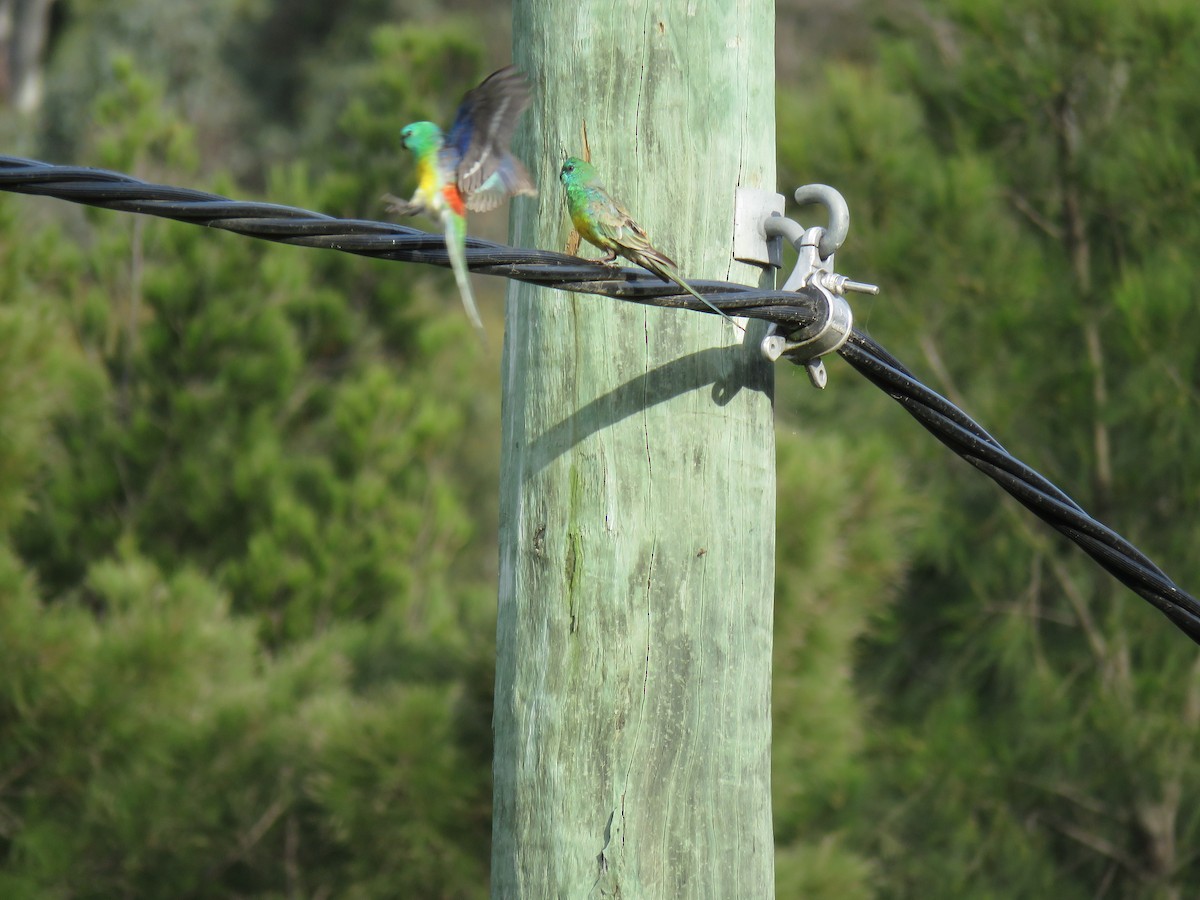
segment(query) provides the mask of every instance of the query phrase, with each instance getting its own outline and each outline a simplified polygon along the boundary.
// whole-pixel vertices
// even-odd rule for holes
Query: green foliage
[[[791,489],[780,507],[777,571],[776,632],[773,687],[773,772],[778,896],[866,897],[876,874],[871,863],[855,847],[847,828],[854,821],[869,774],[863,764],[867,708],[855,686],[851,664],[856,643],[886,607],[902,580],[907,549],[896,533],[913,515],[912,503],[881,439],[852,448],[845,437],[780,430],[777,447],[779,483]],[[819,479],[810,478],[814,458],[828,461]]]
[[[0,530],[0,659],[0,895],[7,897],[482,896],[487,884],[494,558],[485,547],[495,525],[494,456],[497,401],[486,370],[459,352],[468,331],[457,309],[391,265],[273,245],[147,218],[60,206],[61,219],[29,215],[48,204],[0,197]],[[195,174],[207,138],[186,113],[187,75],[149,66],[119,46],[102,52],[73,30],[67,46],[87,47],[63,66],[102,59],[110,73],[71,137],[80,160],[166,181],[206,186]],[[382,192],[333,148],[346,142],[331,123],[307,136],[321,171],[294,164],[262,175],[272,200],[319,208]],[[471,40],[410,32],[401,43],[437,76],[446,41],[478,58]],[[72,15],[121,35],[104,5],[79,4]],[[356,78],[386,83],[384,54],[358,64]],[[243,193],[225,176],[213,175],[211,190]],[[375,42],[393,48],[395,30],[383,29]],[[411,115],[408,93],[388,113]]]
[[[249,621],[230,614],[228,600],[198,571],[183,569],[169,580],[151,564],[123,549],[118,557],[95,565],[87,580],[92,601],[106,609],[103,619],[72,603],[44,609],[25,591],[3,591],[4,630],[0,648],[12,668],[0,688],[0,767],[22,798],[5,802],[5,861],[0,881],[3,896],[228,896],[235,894],[333,893],[355,896],[478,896],[487,871],[475,847],[486,836],[487,770],[463,750],[463,690],[449,682],[404,683],[402,679],[361,680],[355,660],[366,639],[361,626],[338,626],[274,658],[264,657]]]
[[[103,166],[124,171],[142,172],[147,158],[156,160],[173,170],[195,168],[195,134],[187,123],[164,108],[165,92],[163,85],[139,71],[131,55],[121,54],[112,59],[112,85],[93,100],[95,129],[89,137],[98,160]]]
[[[202,4],[164,4],[149,0],[81,0],[59,6],[63,17],[54,36],[52,63],[46,73],[46,97],[39,117],[36,154],[46,158],[71,162],[92,156],[84,147],[92,140],[93,129],[102,125],[91,113],[98,89],[111,91],[114,81],[135,92],[148,89],[156,93],[199,138],[200,144],[188,151],[204,159],[225,151],[250,121],[243,94],[237,87],[227,66],[219,65],[228,33],[245,27],[247,3],[242,0],[215,0]],[[136,143],[138,130],[135,116],[129,116],[126,137]],[[147,140],[159,140],[152,122]]]
[[[833,66],[818,88],[783,109],[807,123],[803,144],[784,149],[784,167],[840,186],[857,216],[851,241],[838,257],[843,270],[885,284],[885,297],[865,310],[880,338],[929,382],[980,418],[1000,440],[1161,561],[1182,585],[1200,584],[1193,552],[1197,528],[1196,369],[1190,298],[1200,231],[1195,225],[1198,151],[1193,83],[1200,60],[1200,15],[1183,2],[1034,4],[945,0],[888,27],[878,67]],[[901,896],[1187,896],[1200,879],[1186,847],[1200,823],[1193,810],[1200,772],[1186,750],[1197,741],[1195,649],[1159,616],[1043,528],[895,412],[867,406],[925,500],[913,537],[915,552],[904,589],[864,643],[856,686],[866,695],[863,802],[843,843],[877,864],[882,893]],[[801,412],[821,414],[811,399]]]

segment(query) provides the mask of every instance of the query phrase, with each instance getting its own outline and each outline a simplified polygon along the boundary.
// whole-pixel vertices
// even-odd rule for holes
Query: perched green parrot
[[[730,317],[697,292],[683,280],[674,261],[652,246],[646,232],[619,203],[608,194],[592,164],[576,157],[568,157],[560,170],[560,180],[564,186],[570,219],[582,238],[606,252],[603,262],[611,263],[618,254],[656,274],[665,281],[671,281],[735,325]]]
[[[524,77],[511,66],[496,71],[464,96],[449,132],[446,136],[436,124],[426,121],[411,123],[401,130],[402,144],[416,157],[418,186],[410,202],[385,194],[389,211],[408,216],[422,211],[442,219],[447,249],[465,310],[482,339],[483,327],[471,289],[465,257],[466,212],[491,210],[510,195],[536,195],[536,189],[524,165],[511,154],[509,147],[519,116],[530,103],[529,87]]]

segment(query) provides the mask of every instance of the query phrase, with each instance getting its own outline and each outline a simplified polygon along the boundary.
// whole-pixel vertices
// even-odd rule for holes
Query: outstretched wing
[[[521,163],[512,156],[509,149],[518,119],[531,102],[528,83],[522,74],[510,66],[497,71],[465,95],[447,137],[445,152],[452,162],[459,188],[469,209],[491,209],[510,194],[536,193],[531,179]]]
[[[477,189],[465,196],[466,207],[473,211],[488,211],[499,205],[507,197],[513,195],[536,195],[537,191],[529,174],[521,162],[510,154],[506,153],[493,174]]]

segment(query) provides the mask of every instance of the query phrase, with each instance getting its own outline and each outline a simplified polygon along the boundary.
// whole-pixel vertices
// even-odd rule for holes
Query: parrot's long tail
[[[649,247],[649,253],[644,249],[639,251],[637,262],[664,280],[673,282],[685,291],[703,303],[710,309],[727,320],[744,333],[746,328],[734,321],[731,317],[693,289],[679,274],[674,262],[656,249]]]
[[[447,209],[441,214],[445,228],[445,241],[450,260],[465,311],[482,341],[486,344],[486,334],[476,304],[469,280],[469,271],[466,264],[465,251],[466,223],[465,217]]]

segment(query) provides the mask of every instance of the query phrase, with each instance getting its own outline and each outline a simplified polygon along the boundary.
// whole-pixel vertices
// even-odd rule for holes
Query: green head
[[[597,181],[598,177],[595,168],[589,163],[577,157],[568,157],[564,162],[560,172],[560,180],[566,187],[571,187],[587,185]]]
[[[439,127],[434,123],[426,121],[420,121],[405,126],[401,131],[401,138],[403,146],[419,157],[440,150],[443,142],[442,133]]]

